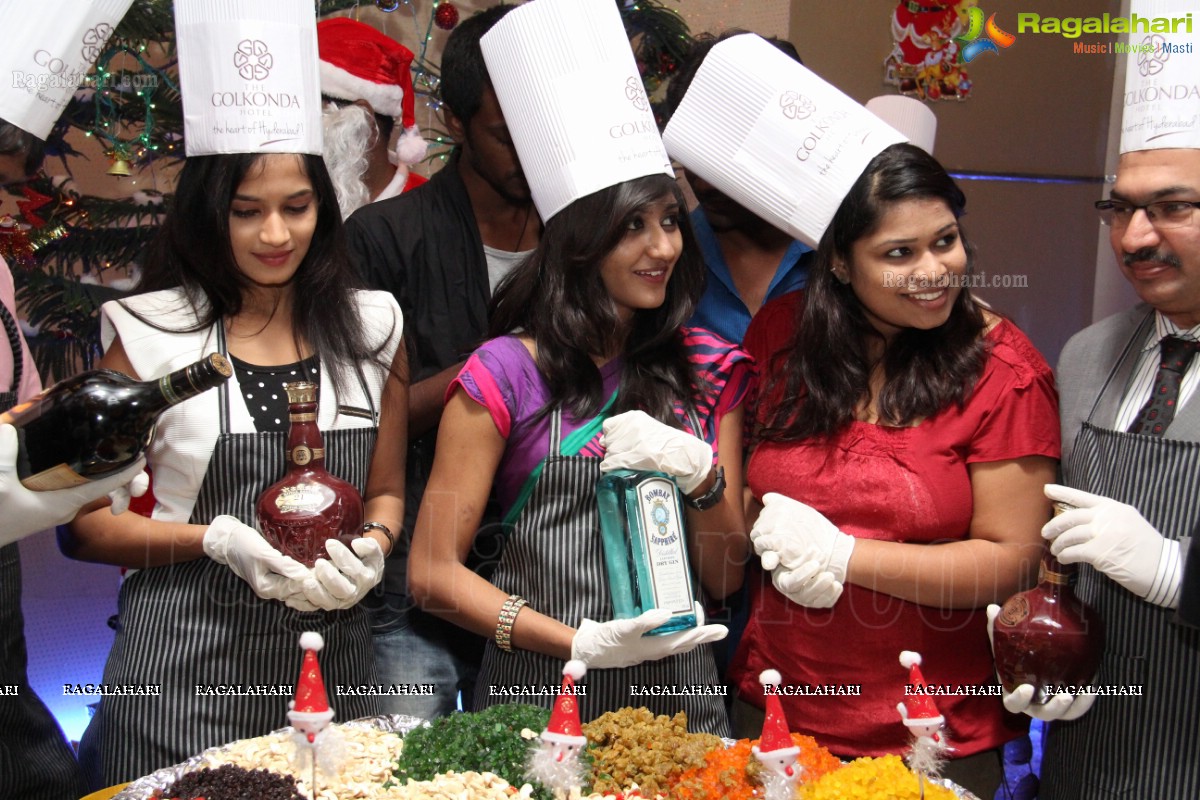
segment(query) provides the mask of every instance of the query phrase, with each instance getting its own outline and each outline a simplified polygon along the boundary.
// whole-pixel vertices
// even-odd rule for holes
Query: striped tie
[[[1200,343],[1168,335],[1160,341],[1161,360],[1150,398],[1140,411],[1130,427],[1128,432],[1156,436],[1161,436],[1174,418],[1183,376]]]

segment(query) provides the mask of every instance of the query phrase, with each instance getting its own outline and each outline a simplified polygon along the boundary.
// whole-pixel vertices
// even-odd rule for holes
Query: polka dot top
[[[252,365],[231,356],[231,360],[248,410],[258,432],[275,431],[288,431],[289,425],[287,396],[283,387],[287,383],[305,380],[319,383],[319,361],[315,355],[290,365],[267,366]]]

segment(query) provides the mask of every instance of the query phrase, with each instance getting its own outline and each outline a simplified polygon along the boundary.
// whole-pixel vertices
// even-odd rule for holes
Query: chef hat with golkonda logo
[[[322,153],[322,136],[319,67],[315,9],[313,0],[175,0],[175,18],[187,156],[233,153]]]
[[[83,85],[92,66],[103,52],[115,28],[131,4],[133,0],[44,0],[36,3],[10,3],[4,10],[4,19],[0,29],[0,117],[40,139],[46,139],[73,94]]]

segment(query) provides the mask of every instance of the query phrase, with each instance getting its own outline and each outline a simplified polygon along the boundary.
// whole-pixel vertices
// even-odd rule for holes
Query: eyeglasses
[[[1181,201],[1177,200],[1161,201],[1140,205],[1114,200],[1101,200],[1094,203],[1102,224],[1112,227],[1122,228],[1128,225],[1136,211],[1141,210],[1145,211],[1151,224],[1158,229],[1167,229],[1185,226],[1191,223],[1196,208],[1200,208],[1200,201]]]

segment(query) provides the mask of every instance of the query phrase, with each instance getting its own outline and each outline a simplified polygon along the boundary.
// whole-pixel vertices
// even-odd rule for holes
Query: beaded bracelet
[[[512,652],[511,638],[513,625],[521,608],[525,606],[527,601],[516,594],[508,596],[500,611],[494,637],[498,647],[507,652]]]
[[[372,529],[380,531],[387,539],[389,543],[389,549],[395,547],[395,537],[390,528],[382,523],[373,521],[365,522],[362,528],[362,533],[364,536]]]

